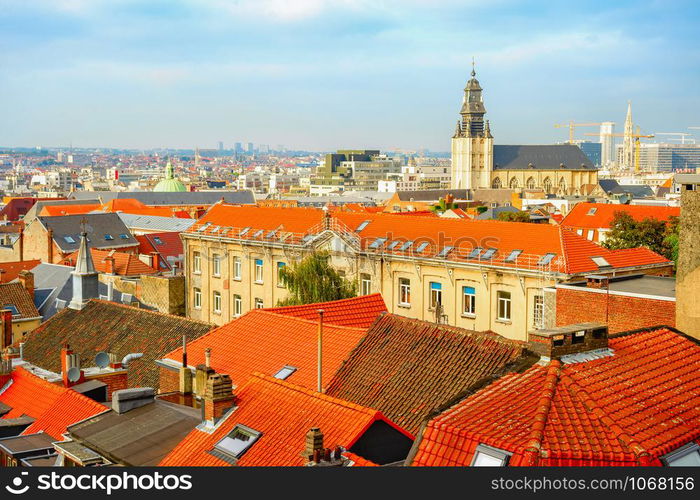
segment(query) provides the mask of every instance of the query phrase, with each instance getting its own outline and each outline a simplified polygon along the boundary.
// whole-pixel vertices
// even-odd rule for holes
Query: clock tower
[[[455,133],[452,138],[451,150],[452,166],[452,189],[466,189],[487,188],[491,187],[491,174],[493,167],[493,140],[488,121],[484,121],[485,109],[482,96],[482,89],[478,81],[475,77],[474,62],[470,78],[464,90],[462,106],[460,112],[461,118],[457,123]]]

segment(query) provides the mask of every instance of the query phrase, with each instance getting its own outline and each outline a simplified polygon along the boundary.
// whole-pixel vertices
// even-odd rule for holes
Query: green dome
[[[154,192],[183,192],[187,191],[187,190],[183,183],[175,178],[174,173],[174,169],[169,160],[166,165],[166,174],[165,179],[159,181],[157,185],[153,189]]]

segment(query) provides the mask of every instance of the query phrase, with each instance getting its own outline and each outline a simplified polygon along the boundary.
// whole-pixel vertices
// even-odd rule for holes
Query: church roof
[[[557,145],[494,145],[494,170],[511,170],[532,168],[537,169],[557,169],[564,168],[568,170],[596,170],[594,165],[578,146],[567,144]]]

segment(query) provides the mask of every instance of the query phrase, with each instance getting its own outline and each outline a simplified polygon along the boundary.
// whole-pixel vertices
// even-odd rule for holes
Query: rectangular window
[[[218,277],[221,275],[221,258],[219,254],[213,254],[212,261],[212,272],[213,276]]]
[[[442,305],[442,284],[435,282],[430,282],[429,287],[430,285],[430,299],[429,303],[431,309],[436,309],[440,305]]]
[[[534,295],[533,314],[533,326],[536,328],[544,328],[544,300],[543,295]]]
[[[282,272],[286,265],[284,262],[278,262],[277,265],[277,286],[280,287],[285,287],[284,283],[282,279]]]
[[[263,260],[261,259],[256,259],[255,262],[255,282],[258,283],[262,283],[263,281]]]
[[[232,432],[214,445],[216,450],[236,459],[240,458],[258,439],[261,435],[260,432],[237,423]]]
[[[284,380],[286,379],[298,369],[294,366],[286,365],[277,372],[274,376],[274,378]]]
[[[399,278],[399,303],[406,306],[410,305],[410,280],[405,278]]]
[[[476,315],[475,300],[475,287],[462,286],[463,294],[463,314],[468,315]]]
[[[497,309],[497,319],[503,321],[511,321],[511,292],[499,291],[497,294]]]
[[[369,295],[371,292],[371,278],[369,274],[362,273],[361,276],[361,295]]]
[[[193,255],[193,272],[198,274],[201,273],[201,256],[200,252],[194,252]]]
[[[213,312],[216,313],[221,313],[221,296],[220,292],[216,291],[214,292],[213,293]]]
[[[110,234],[105,234],[104,236],[105,240],[112,240],[114,239],[112,235]]]
[[[193,304],[195,309],[201,309],[201,300],[202,296],[201,291],[199,288],[194,288],[193,300]]]
[[[255,310],[256,309],[262,309],[263,307],[263,300],[260,298],[255,298],[254,303]]]
[[[685,466],[700,467],[700,445],[693,442],[691,442],[661,457],[661,461],[667,466]]]
[[[233,298],[233,312],[235,317],[237,317],[241,316],[242,312],[242,299],[240,295],[234,295]]]
[[[594,239],[594,230],[588,230],[587,237],[587,239],[592,240]]]
[[[233,266],[233,279],[237,280],[241,280],[241,259],[238,257],[234,257]]]
[[[470,466],[489,466],[496,467],[505,466],[508,464],[511,454],[509,452],[481,444],[479,444],[476,449]]]

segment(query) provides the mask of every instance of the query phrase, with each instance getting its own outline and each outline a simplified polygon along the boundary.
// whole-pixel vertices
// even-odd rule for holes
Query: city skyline
[[[553,128],[554,123],[614,121],[619,129],[623,123],[628,99],[632,101],[634,119],[644,132],[695,132],[700,100],[693,92],[700,73],[696,45],[697,8],[692,3],[618,2],[613,8],[598,1],[576,6],[526,4],[506,0],[484,5],[474,2],[387,2],[305,0],[291,3],[274,0],[230,3],[217,0],[156,2],[63,0],[14,2],[1,0],[0,92],[7,97],[0,135],[2,146],[54,146],[140,148],[215,148],[219,140],[230,150],[234,142],[253,142],[311,151],[326,151],[350,147],[447,151],[473,56],[488,115],[496,144],[552,143],[567,140],[568,130]],[[596,127],[577,130],[577,138],[584,139],[583,132],[598,132]]]

